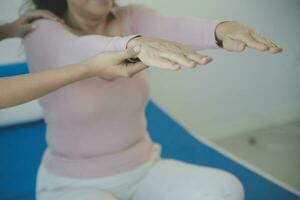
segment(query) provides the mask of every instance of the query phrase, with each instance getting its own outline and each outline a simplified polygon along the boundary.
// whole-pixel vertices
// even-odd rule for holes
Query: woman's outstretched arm
[[[158,37],[163,39],[175,41],[183,44],[189,47],[197,50],[204,49],[217,49],[222,47],[217,45],[217,41],[215,35],[215,31],[218,24],[225,20],[213,20],[199,19],[192,17],[182,17],[166,16],[151,8],[140,4],[132,4],[128,6],[128,10],[132,25],[133,32],[137,34],[141,34],[144,36]]]
[[[195,51],[188,49],[180,44],[175,44],[175,42],[167,41],[156,38],[138,37],[141,34],[135,34],[122,37],[118,36],[114,37],[110,37],[99,35],[94,35],[78,36],[72,33],[67,26],[59,23],[44,19],[36,21],[36,25],[38,26],[35,31],[27,35],[24,39],[24,44],[30,71],[37,71],[49,69],[54,67],[72,64],[79,62],[101,52],[113,51],[126,49],[128,47],[141,46],[141,52],[138,56],[145,65],[176,70],[180,67],[178,64],[189,67],[195,67],[196,61],[200,64],[207,64],[210,60],[199,54]],[[137,40],[142,38],[142,40]]]
[[[251,28],[243,24],[236,21],[210,20],[193,18],[194,17],[175,17],[165,16],[153,9],[139,4],[131,4],[128,8],[128,15],[131,17],[133,32],[137,34],[141,34],[145,36],[153,36],[175,41],[177,41],[195,49],[213,49],[222,48],[229,51],[239,52],[243,51],[247,47],[262,51],[268,51],[272,53],[280,53],[283,49],[274,42]]]

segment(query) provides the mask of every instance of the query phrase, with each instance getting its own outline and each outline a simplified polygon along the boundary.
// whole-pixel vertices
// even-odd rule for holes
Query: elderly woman
[[[78,81],[40,98],[40,102],[43,109],[47,126],[46,136],[48,147],[45,152],[37,176],[37,199],[131,200],[175,200],[179,199],[196,200],[240,200],[244,198],[244,190],[239,180],[230,173],[217,169],[200,166],[173,159],[164,159],[160,157],[161,145],[153,142],[149,136],[144,110],[149,98],[148,70],[142,70],[134,76],[130,75],[127,68],[119,68],[107,67],[96,77]],[[35,72],[80,62],[101,52],[117,51],[133,47],[139,48],[140,52],[131,62],[141,61],[148,66],[174,70],[178,70],[183,66],[194,69],[197,64],[205,65],[212,61],[211,57],[200,54],[195,50],[204,49],[225,49],[229,51],[243,51],[246,46],[262,51],[269,51],[275,54],[283,50],[274,43],[246,26],[234,21],[203,20],[192,18],[166,17],[143,5],[133,4],[118,8],[113,0],[32,0],[37,8],[51,11],[63,19],[64,23],[55,22],[43,19],[36,22],[37,29],[25,37],[24,43],[30,70]]]

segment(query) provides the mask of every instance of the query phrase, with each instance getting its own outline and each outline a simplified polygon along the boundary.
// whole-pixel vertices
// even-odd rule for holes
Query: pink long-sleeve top
[[[130,78],[118,78],[111,82],[97,77],[87,79],[76,82],[50,93],[39,99],[44,112],[44,118],[47,126],[46,135],[47,148],[43,154],[42,163],[48,171],[56,175],[77,178],[89,178],[109,176],[132,169],[146,161],[150,156],[153,149],[153,143],[147,130],[147,122],[145,116],[145,107],[149,98],[149,73],[147,69]],[[33,72],[46,70],[78,62],[105,51],[117,51],[126,49],[126,45],[129,40],[137,35],[156,37],[180,42],[194,49],[215,49],[220,48],[216,43],[214,33],[217,24],[222,21],[216,20],[205,20],[188,17],[177,17],[165,16],[150,8],[139,4],[131,4],[123,8],[114,10],[113,14],[121,19],[122,27],[122,35],[115,37],[96,35],[77,36],[72,33],[64,26],[56,22],[43,19],[36,22],[38,26],[37,30],[27,35],[23,42],[27,56],[30,71]]]

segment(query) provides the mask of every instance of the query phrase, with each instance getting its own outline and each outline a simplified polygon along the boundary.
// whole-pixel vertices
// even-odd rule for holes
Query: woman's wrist
[[[143,38],[141,35],[137,35],[136,37],[130,39],[127,43],[126,49],[127,48],[131,48],[135,46],[139,45],[139,41]]]
[[[216,26],[215,31],[215,37],[216,43],[219,47],[223,48],[223,36],[224,34],[222,33],[226,32],[224,30],[224,26],[226,22],[231,22],[229,21],[223,21],[221,22]]]
[[[139,41],[143,38],[142,37],[141,35],[137,35],[137,36],[129,40],[127,44],[127,48],[131,48],[136,46],[139,45]],[[127,62],[134,63],[141,61],[138,57],[133,57],[135,58],[130,58],[126,60]]]
[[[215,39],[216,43],[219,47],[223,48],[223,41],[218,38],[216,32],[216,28],[215,31]]]

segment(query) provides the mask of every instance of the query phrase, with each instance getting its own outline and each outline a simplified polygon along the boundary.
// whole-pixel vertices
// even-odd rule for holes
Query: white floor
[[[244,133],[240,135],[216,140],[213,142],[220,146],[239,158],[250,163],[267,174],[284,183],[298,192],[300,192],[300,120],[298,120],[281,126],[273,127],[258,131],[249,133]]]

